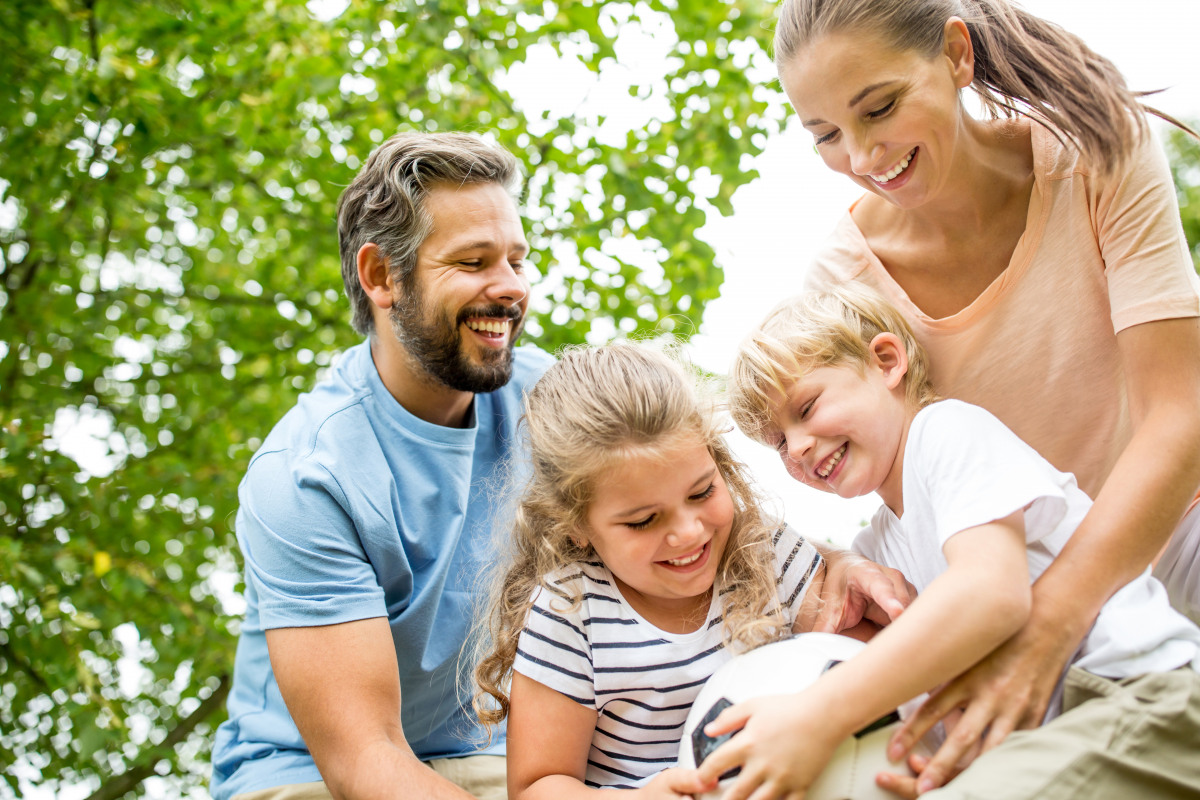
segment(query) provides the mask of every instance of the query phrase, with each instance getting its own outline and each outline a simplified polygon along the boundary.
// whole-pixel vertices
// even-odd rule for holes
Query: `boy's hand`
[[[669,768],[659,773],[644,786],[634,791],[639,800],[680,800],[684,798],[691,799],[716,788],[716,781],[706,783],[700,778],[697,769]]]
[[[745,800],[753,795],[755,800],[778,798],[800,800],[824,768],[840,742],[836,734],[814,721],[825,717],[813,711],[804,693],[755,698],[728,708],[704,729],[706,734],[713,737],[741,729],[735,736],[708,756],[698,769],[701,779],[713,784],[728,770],[740,766],[741,772],[724,796],[724,800]]]
[[[916,742],[939,721],[950,717],[961,709],[961,714],[948,729],[946,740],[927,764],[923,765],[915,782],[915,793],[922,793],[944,785],[973,761],[976,756],[1003,742],[1013,730],[1034,728],[1041,724],[1059,678],[1073,651],[1069,637],[1059,637],[1031,622],[972,668],[934,692],[894,735],[889,745],[889,757],[897,758],[910,751]],[[908,797],[916,794],[896,790],[889,785],[884,787]]]
[[[900,615],[917,595],[916,590],[898,570],[882,566],[850,551],[830,549],[822,551],[826,564],[826,574],[821,592],[821,606],[809,630],[821,632],[839,633],[856,627],[865,619],[883,627]]]

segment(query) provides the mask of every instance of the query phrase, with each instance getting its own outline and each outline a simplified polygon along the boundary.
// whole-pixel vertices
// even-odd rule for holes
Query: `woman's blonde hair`
[[[1143,112],[1153,114],[1196,136],[1188,126],[1138,100],[1147,94],[1131,91],[1114,63],[1091,50],[1080,38],[1053,23],[1029,13],[1008,0],[784,0],[774,36],[775,64],[781,72],[799,50],[819,37],[837,32],[870,33],[881,37],[897,50],[918,52],[932,58],[943,47],[946,23],[954,16],[965,21],[974,51],[975,73],[972,88],[993,118],[1021,114],[1061,131],[1100,172],[1113,171],[1123,163],[1146,130]]]
[[[938,399],[930,382],[927,357],[904,316],[876,292],[856,284],[846,284],[828,290],[806,292],[781,302],[740,345],[729,375],[728,402],[733,421],[748,437],[767,444],[772,432],[772,418],[776,405],[790,386],[812,368],[850,364],[864,370],[871,360],[871,341],[881,333],[892,333],[900,339],[907,353],[908,369],[904,377],[906,400],[917,409]]]
[[[566,582],[550,586],[546,576],[570,564],[597,558],[586,541],[587,515],[598,485],[632,455],[663,455],[690,441],[706,446],[727,486],[735,507],[732,529],[718,568],[714,592],[721,592],[726,642],[747,649],[787,634],[790,628],[777,597],[773,536],[780,524],[764,517],[760,500],[743,468],[725,442],[714,389],[677,358],[647,344],[616,342],[606,346],[568,349],[529,392],[524,420],[531,460],[514,513],[505,561],[497,571],[477,647],[474,707],[482,723],[496,725],[508,715],[510,677],[518,640],[537,589],[542,586],[576,605],[582,601],[581,589]]]

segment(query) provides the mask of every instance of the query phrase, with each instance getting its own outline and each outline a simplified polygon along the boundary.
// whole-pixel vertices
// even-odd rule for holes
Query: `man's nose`
[[[490,271],[487,292],[488,299],[499,302],[520,303],[525,299],[529,291],[530,286],[528,278],[523,267],[516,267],[506,259],[502,259]]]

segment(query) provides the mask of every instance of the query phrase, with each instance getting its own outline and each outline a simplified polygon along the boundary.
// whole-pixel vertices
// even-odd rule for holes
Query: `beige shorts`
[[[1001,745],[983,755],[944,788],[922,795],[923,800],[1141,800],[1145,798],[1200,798],[1200,675],[1187,666],[1176,670],[1117,681],[1102,678],[1073,667],[1068,673],[1064,694],[1064,713],[1038,729],[1015,732]]]
[[[505,757],[494,755],[478,755],[455,758],[433,759],[426,763],[443,777],[459,786],[479,800],[507,800],[506,767]],[[235,795],[233,800],[334,800],[324,782],[318,782],[291,784]]]

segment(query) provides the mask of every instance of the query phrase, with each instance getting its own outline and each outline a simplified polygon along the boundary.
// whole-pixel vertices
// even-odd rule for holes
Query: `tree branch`
[[[32,664],[27,661],[18,653],[12,648],[11,643],[7,643],[0,644],[0,655],[9,660],[23,672],[27,674],[40,689],[47,692],[51,691],[51,688],[46,680],[33,668]]]
[[[164,758],[167,752],[186,738],[199,724],[221,708],[230,689],[230,675],[221,675],[219,686],[191,714],[176,725],[159,745],[149,748],[130,769],[101,785],[99,789],[85,799],[88,800],[115,800],[134,790],[146,779],[156,775],[155,765]]]

